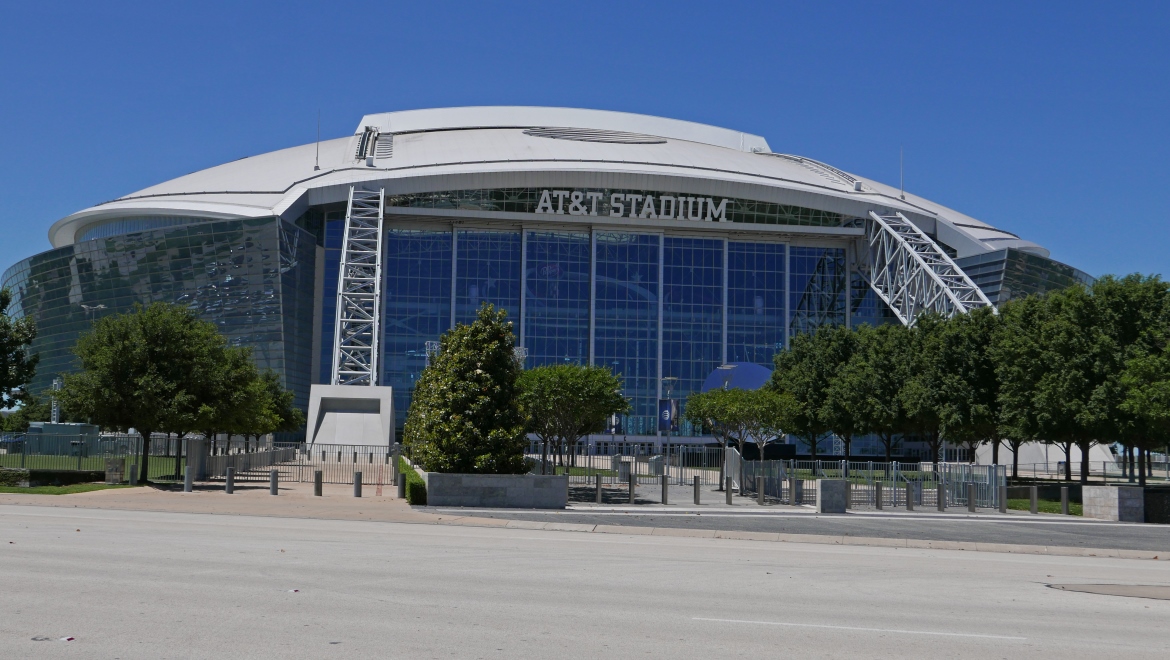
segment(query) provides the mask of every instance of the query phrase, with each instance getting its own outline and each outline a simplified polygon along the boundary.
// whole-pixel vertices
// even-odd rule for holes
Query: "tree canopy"
[[[620,377],[604,367],[568,364],[537,367],[523,372],[519,378],[520,406],[525,418],[526,430],[540,438],[546,457],[548,446],[569,448],[587,434],[603,432],[608,417],[629,411],[629,402],[621,395],[622,383]]]
[[[29,348],[37,333],[32,319],[28,317],[14,319],[9,316],[8,309],[12,300],[11,290],[0,288],[0,409],[10,409],[25,402],[31,394],[26,389],[29,382],[33,379],[38,361],[38,355],[30,355]]]
[[[413,459],[428,471],[459,473],[513,474],[527,472],[524,455],[526,445],[525,420],[519,405],[519,379],[521,367],[514,353],[515,337],[505,312],[485,303],[479,310],[475,321],[469,325],[461,323],[441,336],[438,354],[432,357],[417,382],[404,429],[404,439]]]

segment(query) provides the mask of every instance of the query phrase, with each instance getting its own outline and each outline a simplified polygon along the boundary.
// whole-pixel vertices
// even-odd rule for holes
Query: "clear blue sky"
[[[489,104],[559,105],[631,111],[709,123],[764,135],[774,150],[805,155],[896,185],[899,147],[904,147],[906,188],[1046,246],[1054,257],[1092,273],[1165,273],[1170,239],[1170,4],[1133,2],[961,3],[516,2],[286,3],[7,3],[0,32],[0,269],[46,248],[49,224],[71,212],[183,174],[246,156],[314,141],[318,109],[324,138],[350,134],[364,113],[426,107]]]

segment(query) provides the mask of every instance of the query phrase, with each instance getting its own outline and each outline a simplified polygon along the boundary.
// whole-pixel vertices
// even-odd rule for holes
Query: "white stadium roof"
[[[1046,248],[910,193],[901,198],[898,189],[801,157],[773,153],[763,137],[702,124],[629,113],[578,109],[504,106],[416,110],[366,115],[353,135],[249,157],[183,176],[72,214],[54,223],[48,233],[54,248],[74,243],[81,229],[135,216],[194,216],[215,219],[279,216],[294,220],[309,205],[344,201],[351,183],[380,182],[391,194],[464,189],[532,187],[558,185],[679,191],[782,203],[864,216],[871,208],[899,211],[958,251],[960,257],[1011,247],[1047,256]],[[368,161],[355,159],[357,141],[368,126],[393,135],[392,148]]]

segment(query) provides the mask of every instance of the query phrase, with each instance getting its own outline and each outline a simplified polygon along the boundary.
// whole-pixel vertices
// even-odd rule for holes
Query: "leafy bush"
[[[406,487],[405,489],[407,502],[411,505],[427,505],[427,494],[426,485],[422,478],[417,472],[404,458],[400,458],[400,470],[403,476],[406,480]]]

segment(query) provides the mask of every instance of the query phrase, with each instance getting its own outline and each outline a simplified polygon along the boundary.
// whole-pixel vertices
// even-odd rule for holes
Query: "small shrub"
[[[404,459],[400,459],[401,463],[400,469],[406,480],[406,498],[409,505],[427,505],[427,496],[426,485],[422,478],[412,466]]]
[[[25,469],[5,468],[0,468],[0,486],[13,487],[27,486],[29,481],[29,471]]]

